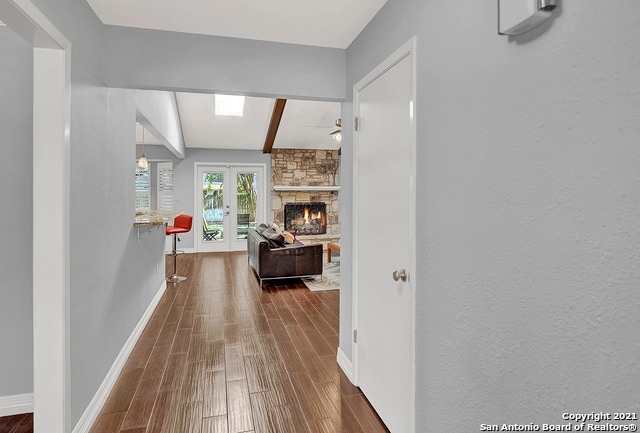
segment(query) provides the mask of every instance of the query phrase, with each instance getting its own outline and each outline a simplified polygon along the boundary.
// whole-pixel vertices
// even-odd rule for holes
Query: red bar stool
[[[168,282],[177,283],[186,280],[187,277],[177,275],[176,270],[177,255],[185,253],[182,251],[177,251],[177,241],[179,241],[178,234],[182,233],[186,233],[190,231],[192,227],[192,216],[185,214],[179,214],[174,219],[174,225],[172,226],[166,225],[166,236],[173,235],[173,246],[172,250],[173,262],[173,274],[165,280]]]

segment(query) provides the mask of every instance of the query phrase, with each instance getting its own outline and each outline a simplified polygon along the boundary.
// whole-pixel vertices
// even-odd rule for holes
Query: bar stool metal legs
[[[166,278],[167,283],[176,283],[181,282],[187,280],[187,277],[177,275],[177,255],[183,253],[183,251],[177,251],[177,233],[173,233],[173,244],[172,251],[171,255],[173,256],[173,272],[171,276]]]

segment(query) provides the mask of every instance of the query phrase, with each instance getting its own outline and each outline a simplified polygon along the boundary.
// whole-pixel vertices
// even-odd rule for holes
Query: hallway
[[[178,258],[179,274],[188,276],[188,281],[170,285],[125,366],[91,433],[154,433],[158,432],[229,433],[251,432],[296,433],[374,433],[387,431],[360,391],[350,383],[337,365],[339,291],[311,292],[298,280],[282,280],[266,284],[262,291],[247,263],[247,255],[243,252],[186,254]]]

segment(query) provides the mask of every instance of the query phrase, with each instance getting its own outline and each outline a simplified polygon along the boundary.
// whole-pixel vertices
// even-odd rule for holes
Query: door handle
[[[403,280],[401,281],[406,282],[408,277],[408,275],[405,269],[401,269],[401,270],[397,271],[399,270],[394,271],[392,275],[394,281]]]

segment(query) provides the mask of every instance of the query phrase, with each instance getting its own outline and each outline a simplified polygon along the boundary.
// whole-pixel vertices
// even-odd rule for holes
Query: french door
[[[196,252],[213,252],[246,250],[246,241],[248,229],[255,228],[257,223],[264,221],[265,213],[265,165],[240,165],[226,164],[222,165],[204,164],[196,164],[194,226]]]

